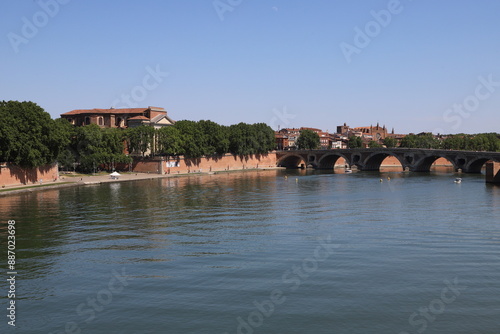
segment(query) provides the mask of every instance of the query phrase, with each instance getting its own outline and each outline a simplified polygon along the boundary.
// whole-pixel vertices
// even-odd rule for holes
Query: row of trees
[[[184,156],[188,158],[200,158],[204,156],[219,156],[228,153],[239,155],[265,154],[274,149],[274,131],[264,123],[252,124],[241,123],[229,126],[223,126],[211,121],[193,121],[183,120],[175,123],[175,125],[156,129],[150,126],[142,126],[125,129],[108,128],[102,129],[96,125],[90,125],[75,128],[70,144],[59,158],[59,162],[67,169],[76,163],[82,171],[89,171],[101,165],[107,165],[109,170],[117,163],[130,163],[133,158],[123,153],[125,148],[131,153],[142,155]]]
[[[462,150],[485,151],[490,151],[495,152],[500,151],[500,138],[499,134],[495,133],[485,133],[481,134],[475,135],[462,134],[458,135],[450,136],[443,140],[442,145],[442,149]]]
[[[175,156],[182,155],[188,158],[199,158],[203,156],[209,156],[222,155],[228,153],[244,156],[244,155],[265,154],[275,149],[274,131],[267,125],[263,123],[250,124],[244,123],[240,123],[229,126],[221,125],[211,121],[202,120],[197,122],[193,121],[178,121],[174,125],[157,130],[157,135],[151,145],[154,148],[155,154],[171,156]],[[136,131],[143,131],[142,126],[134,129]]]
[[[182,155],[188,158],[199,158],[203,156],[216,156],[228,153],[242,156],[258,154],[265,154],[275,149],[275,143],[274,130],[264,123],[251,124],[241,123],[229,126],[220,125],[214,122],[207,120],[195,121],[183,120],[175,123],[175,125],[154,130],[146,125],[128,130],[134,135],[128,135],[129,148],[140,151],[144,155],[149,149],[155,155],[177,156]]]
[[[175,125],[158,129],[148,126],[142,126],[126,129],[107,128],[103,129],[96,125],[89,125],[82,127],[74,127],[65,119],[53,120],[47,112],[33,102],[1,101],[0,106],[0,161],[8,161],[23,167],[37,167],[57,161],[67,169],[77,166],[84,171],[90,171],[102,165],[106,165],[111,169],[115,163],[129,163],[132,159],[124,151],[146,155],[185,156],[189,158],[199,158],[203,156],[214,156],[229,153],[242,156],[267,153],[275,148],[274,131],[264,123],[251,124],[241,123],[229,126],[224,126],[208,120],[197,121],[178,121]]]
[[[388,148],[398,147],[407,148],[441,149],[458,150],[485,151],[500,151],[500,135],[496,133],[485,133],[473,135],[464,134],[449,135],[439,139],[430,133],[416,135],[411,134],[404,137],[398,145],[398,141],[394,138],[390,137],[385,138],[382,142],[383,144],[373,140],[368,143],[368,147],[373,148],[386,146]],[[359,148],[363,147],[363,142],[361,137],[353,136],[349,138],[349,148]]]
[[[437,138],[430,133],[419,135],[409,135],[403,138],[399,147],[412,148],[443,149],[479,151],[491,151],[493,152],[500,151],[500,136],[495,133],[485,133],[472,135],[466,134],[449,135],[442,138]]]

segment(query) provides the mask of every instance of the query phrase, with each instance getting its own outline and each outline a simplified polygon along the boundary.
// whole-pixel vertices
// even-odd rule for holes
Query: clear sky
[[[265,122],[275,128],[308,126],[333,131],[343,122],[353,127],[379,123],[399,133],[428,131],[444,133],[500,132],[500,1],[496,0],[390,0],[355,1],[351,0],[140,0],[133,1],[117,0],[18,0],[2,2],[0,14],[0,99],[36,102],[56,119],[62,113],[75,109],[141,106],[165,107],[173,119],[209,119],[222,124]]]

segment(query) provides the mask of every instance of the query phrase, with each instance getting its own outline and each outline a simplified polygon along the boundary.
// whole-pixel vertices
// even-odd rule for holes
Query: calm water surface
[[[463,175],[463,184],[454,184],[454,173],[434,173],[428,174],[363,172],[350,174],[295,171],[264,171],[185,177],[68,188],[0,197],[1,236],[0,245],[3,254],[7,250],[5,221],[15,219],[17,223],[17,333],[237,333],[500,333],[500,187],[486,186],[483,175]],[[13,332],[6,320],[7,293],[2,292],[0,333]],[[6,261],[2,260],[2,289],[6,292]]]

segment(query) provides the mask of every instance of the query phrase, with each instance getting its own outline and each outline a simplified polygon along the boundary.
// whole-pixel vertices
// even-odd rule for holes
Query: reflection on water
[[[496,332],[499,306],[498,291],[500,228],[497,223],[500,212],[500,187],[485,185],[483,175],[460,174],[464,182],[455,185],[453,169],[442,168],[426,173],[410,173],[386,168],[379,172],[357,172],[347,174],[341,169],[329,171],[295,170],[225,173],[76,187],[14,195],[0,198],[0,216],[17,221],[17,254],[19,277],[19,329],[22,333],[63,332],[67,322],[74,322],[83,333],[115,333],[117,323],[129,333],[157,333],[159,328],[169,333],[231,333],[244,332],[265,333],[417,333],[423,329],[424,319],[429,333]],[[409,316],[438,299],[445,283],[456,279],[467,288],[431,321],[419,315],[410,324]],[[282,303],[274,304],[272,314],[258,319],[259,305],[269,305],[271,292],[280,290],[285,298]],[[314,250],[329,238],[339,247],[321,262]],[[108,296],[109,281],[121,275],[131,279],[123,289]],[[93,297],[97,304],[91,319],[86,304]],[[6,248],[6,238],[2,238],[0,246]]]

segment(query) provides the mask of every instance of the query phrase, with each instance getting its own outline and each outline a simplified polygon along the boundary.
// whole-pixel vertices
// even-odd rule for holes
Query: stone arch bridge
[[[404,170],[419,172],[428,172],[435,161],[439,158],[444,158],[450,161],[456,171],[461,171],[467,173],[480,173],[484,164],[488,161],[500,162],[500,152],[455,151],[451,150],[421,149],[395,148],[369,148],[365,149],[342,149],[277,151],[277,165],[282,167],[293,168],[302,168],[311,167],[319,169],[333,169],[335,164],[339,158],[344,158],[349,167],[356,166],[359,170],[368,171],[378,171],[385,157],[392,156],[398,159]]]

